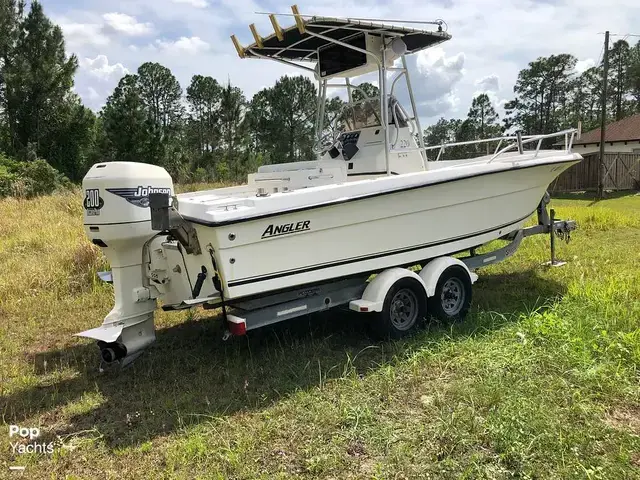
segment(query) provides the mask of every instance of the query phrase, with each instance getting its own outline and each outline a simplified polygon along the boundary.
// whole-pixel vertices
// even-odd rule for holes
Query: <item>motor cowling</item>
[[[84,223],[86,227],[106,225],[117,225],[150,222],[149,193],[168,193],[173,195],[173,184],[170,176],[165,169],[157,166],[142,163],[124,162],[110,162],[93,165],[83,180],[84,200]],[[97,235],[96,229],[87,228],[87,233],[90,239],[101,239],[106,243],[108,239],[103,235]],[[108,236],[114,239],[118,239],[127,234],[117,229],[109,229]],[[150,225],[147,224],[149,235],[152,231]]]
[[[151,216],[149,206],[149,194],[153,192],[161,192],[173,195],[173,181],[164,168],[143,163],[123,162],[109,162],[93,165],[83,180],[84,200],[84,222],[86,234],[93,243],[101,247],[109,259],[112,267],[123,266],[141,262],[142,255],[138,253],[146,241],[155,234],[151,227]]]

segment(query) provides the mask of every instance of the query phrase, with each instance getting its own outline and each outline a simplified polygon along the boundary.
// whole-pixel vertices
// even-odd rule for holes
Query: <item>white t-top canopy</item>
[[[309,16],[293,14],[297,24],[284,29],[280,28],[274,14],[270,14],[275,33],[263,38],[258,35],[254,25],[249,26],[256,41],[247,47],[241,47],[234,35],[232,38],[240,56],[257,58],[264,57],[293,61],[305,61],[316,62],[318,58],[318,51],[330,46],[349,41],[360,34],[365,33],[376,36],[383,36],[388,39],[401,38],[407,46],[407,54],[414,53],[450,39],[451,35],[442,30],[442,22],[396,21],[400,23],[408,23],[418,25],[432,24],[437,26],[434,31],[385,23],[381,20]],[[312,34],[322,35],[322,39]]]

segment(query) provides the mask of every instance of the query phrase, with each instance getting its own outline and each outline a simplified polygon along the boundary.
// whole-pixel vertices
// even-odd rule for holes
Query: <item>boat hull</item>
[[[217,226],[196,225],[201,245],[211,245],[224,281],[224,296],[229,299],[249,296],[316,282],[420,262],[483,244],[520,228],[536,208],[551,181],[577,160],[536,165],[522,169],[513,169],[416,187],[355,200],[347,199],[324,206],[311,206],[305,209]]]

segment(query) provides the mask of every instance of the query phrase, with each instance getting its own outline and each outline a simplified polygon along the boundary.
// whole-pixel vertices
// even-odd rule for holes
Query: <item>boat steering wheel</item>
[[[334,126],[329,126],[330,130],[319,137],[316,141],[313,146],[313,150],[315,153],[322,154],[330,149],[337,144],[341,132],[337,130]]]

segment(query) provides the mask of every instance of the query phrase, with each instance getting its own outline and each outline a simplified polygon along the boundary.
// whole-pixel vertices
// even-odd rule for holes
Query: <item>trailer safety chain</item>
[[[555,232],[557,237],[562,240],[563,240],[568,244],[570,243],[571,237],[571,231],[569,230],[561,229],[557,229]]]

